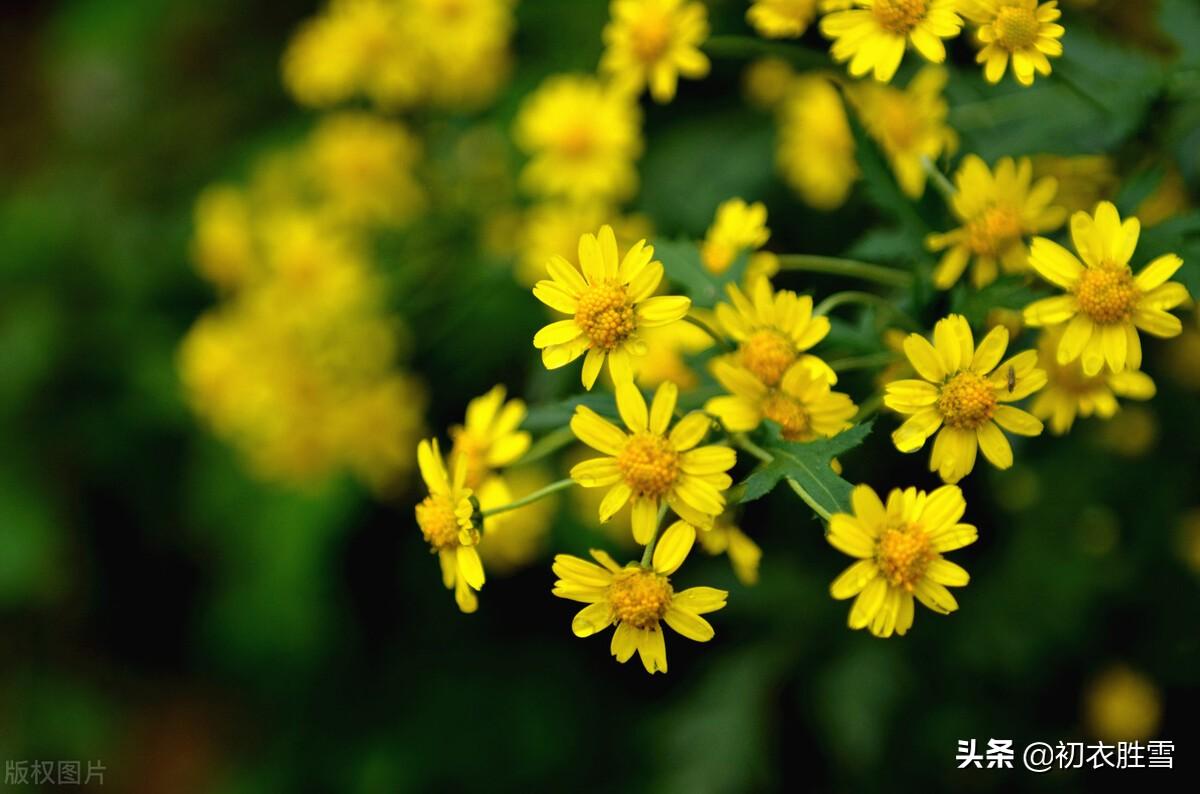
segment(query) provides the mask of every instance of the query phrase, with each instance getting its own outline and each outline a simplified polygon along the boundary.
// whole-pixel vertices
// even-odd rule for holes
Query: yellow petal
[[[575,636],[583,638],[591,636],[608,627],[613,622],[614,616],[612,606],[608,601],[601,601],[585,607],[576,614],[572,622],[572,630]]]
[[[646,433],[648,425],[648,413],[645,400],[640,391],[632,382],[619,384],[616,389],[616,399],[618,411],[627,428],[634,433]]]
[[[650,432],[656,435],[662,435],[666,432],[674,412],[678,394],[678,387],[673,382],[665,381],[658,388],[654,396],[650,412],[649,425]]]
[[[844,600],[858,595],[879,574],[878,567],[873,560],[864,559],[856,562],[847,568],[831,585],[830,591],[833,598],[839,600]]]
[[[705,642],[711,640],[715,634],[713,627],[703,618],[673,604],[664,615],[664,620],[674,631],[687,638],[699,642]]]
[[[903,344],[906,355],[913,366],[922,377],[932,383],[941,383],[946,377],[947,373],[940,357],[932,344],[926,339],[918,334],[912,334],[904,340]]]
[[[988,421],[976,430],[979,447],[988,461],[997,468],[1001,470],[1011,468],[1013,461],[1013,454],[1011,446],[1005,436],[994,422]]]
[[[570,422],[570,427],[577,438],[590,447],[607,455],[617,456],[624,447],[628,438],[623,431],[585,406],[578,406]]]
[[[655,547],[652,562],[654,570],[658,573],[664,575],[669,575],[675,572],[682,564],[693,546],[696,537],[695,528],[683,521],[676,521],[665,531]]]

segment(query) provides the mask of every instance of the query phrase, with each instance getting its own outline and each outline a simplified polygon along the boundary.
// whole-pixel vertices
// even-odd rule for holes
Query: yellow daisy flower
[[[641,112],[633,98],[603,85],[592,76],[558,75],[549,78],[535,91],[523,100],[514,124],[514,141],[530,158],[520,177],[523,187],[532,194],[567,198],[576,202],[621,200],[630,197],[637,189],[638,178],[634,162],[642,153]]]
[[[977,54],[977,62],[983,64],[985,77],[990,83],[998,83],[1004,77],[1011,57],[1013,73],[1020,84],[1028,86],[1034,84],[1035,72],[1047,77],[1052,72],[1048,57],[1060,57],[1064,49],[1060,40],[1066,30],[1056,22],[1062,16],[1055,0],[1039,4],[1038,0],[963,0],[962,14],[978,25],[977,39],[986,46]]]
[[[768,38],[797,38],[802,36],[817,16],[821,0],[754,0],[746,13],[747,22],[762,36]]]
[[[736,576],[743,585],[752,586],[758,582],[760,561],[762,556],[762,549],[738,527],[728,511],[717,518],[712,529],[697,533],[697,539],[705,552],[713,557],[722,554],[727,555]]]
[[[942,40],[959,35],[963,23],[957,11],[957,0],[856,0],[856,8],[829,14],[822,19],[820,29],[825,36],[832,39],[831,55],[838,62],[849,62],[849,74],[859,78],[871,71],[880,82],[890,82],[902,61],[907,46],[911,46],[932,63],[942,63],[947,55]]]
[[[705,406],[705,411],[719,418],[726,429],[732,432],[749,432],[758,427],[764,419],[780,424],[782,438],[791,441],[809,441],[819,437],[831,437],[851,427],[850,419],[857,413],[857,407],[846,394],[831,391],[830,381],[822,371],[803,360],[797,361],[786,370],[776,386],[768,387],[746,369],[723,357],[712,361],[711,373],[730,394],[710,399]]]
[[[935,162],[945,153],[953,153],[958,147],[958,135],[947,125],[948,105],[942,94],[948,79],[948,73],[944,67],[929,65],[920,70],[905,89],[901,90],[883,84],[867,82],[854,84],[848,94],[856,104],[867,130],[883,149],[904,193],[916,199],[924,193],[927,174],[922,162],[923,157]]]
[[[853,514],[838,513],[831,517],[827,539],[837,550],[858,559],[831,584],[831,595],[838,601],[856,597],[847,621],[852,629],[868,628],[878,638],[905,634],[914,622],[914,597],[933,611],[945,615],[957,610],[958,603],[947,587],[964,587],[970,580],[965,570],[942,555],[977,541],[977,528],[959,522],[967,507],[959,487],[948,484],[928,494],[913,488],[892,490],[885,506],[871,487],[859,484],[851,494]]]
[[[726,472],[734,466],[737,456],[731,448],[714,445],[697,447],[711,426],[711,420],[701,412],[690,412],[667,433],[679,393],[675,385],[667,382],[658,387],[649,411],[640,391],[630,382],[616,386],[617,408],[626,427],[630,430],[628,434],[583,405],[578,407],[569,425],[578,439],[606,456],[585,461],[573,467],[569,475],[584,488],[610,488],[599,510],[601,522],[606,521],[632,499],[632,529],[635,540],[644,546],[650,542],[658,522],[658,512],[663,501],[692,526],[708,528],[725,507],[723,492],[733,483]]]
[[[506,388],[498,384],[486,394],[470,401],[467,407],[464,424],[450,428],[453,445],[450,455],[450,465],[456,466],[460,458],[465,460],[467,468],[465,483],[468,488],[477,489],[484,479],[495,470],[515,463],[528,449],[532,440],[529,433],[518,429],[527,414],[525,403],[518,398],[505,403]]]
[[[1064,329],[1061,325],[1045,331],[1038,342],[1039,364],[1048,373],[1048,384],[1036,397],[1031,406],[1032,415],[1048,422],[1052,434],[1062,435],[1069,431],[1077,415],[1087,418],[1093,414],[1105,420],[1113,417],[1119,409],[1117,397],[1148,401],[1156,394],[1156,387],[1152,379],[1143,372],[1129,369],[1119,373],[1104,373],[1088,376],[1083,373],[1081,363],[1076,361],[1063,365],[1058,364],[1057,352]]]
[[[542,350],[542,360],[547,369],[558,369],[587,353],[582,372],[582,382],[586,389],[591,389],[607,358],[611,375],[616,383],[630,382],[634,376],[632,357],[646,354],[646,345],[638,333],[640,329],[664,326],[684,318],[691,304],[690,299],[678,296],[652,296],[663,278],[663,264],[652,260],[654,249],[641,240],[620,260],[614,230],[605,224],[597,235],[585,234],[580,238],[578,252],[582,273],[560,256],[551,258],[547,266],[551,279],[537,282],[532,293],[546,305],[573,318],[544,326],[534,337],[534,346]]]
[[[769,388],[777,386],[788,369],[797,361],[803,362],[815,372],[822,374],[832,384],[837,382],[837,376],[819,357],[804,353],[826,337],[831,327],[827,317],[813,317],[813,300],[809,295],[800,296],[789,290],[773,291],[767,278],[759,278],[751,288],[753,302],[734,284],[725,285],[731,303],[718,303],[715,309],[718,321],[725,333],[737,343],[736,362]]]
[[[552,569],[557,576],[553,591],[555,596],[587,604],[572,620],[572,631],[578,637],[589,637],[616,623],[610,647],[614,657],[623,664],[637,651],[648,673],[668,671],[662,622],[683,636],[699,642],[706,642],[714,636],[714,629],[701,615],[719,610],[726,605],[727,592],[709,587],[694,587],[675,593],[669,578],[684,562],[695,540],[695,529],[680,520],[668,528],[654,549],[651,568],[633,562],[622,568],[605,552],[591,549],[590,554],[600,565],[570,555],[556,555]]]
[[[744,250],[761,248],[769,240],[770,232],[766,225],[767,211],[763,203],[748,204],[739,197],[724,202],[718,207],[713,225],[708,230],[701,252],[702,262],[709,271],[716,274],[724,273]]]
[[[1027,235],[1051,231],[1061,226],[1067,217],[1064,210],[1051,204],[1055,199],[1056,181],[1052,178],[1044,178],[1032,184],[1032,164],[1028,158],[1001,158],[993,172],[977,155],[967,155],[954,177],[956,189],[950,208],[963,226],[947,233],[929,235],[925,243],[931,251],[947,251],[934,271],[934,283],[940,289],[948,289],[956,283],[973,258],[972,284],[977,288],[993,283],[1002,267],[1006,274],[1027,270],[1029,251],[1024,239]]]
[[[887,407],[909,417],[891,436],[897,449],[905,454],[921,450],[930,436],[937,434],[928,466],[947,483],[956,483],[973,470],[978,448],[995,467],[1007,470],[1013,463],[1012,449],[1001,428],[1020,435],[1037,436],[1044,430],[1041,422],[1025,411],[1004,403],[1017,402],[1045,386],[1047,373],[1037,367],[1037,351],[1025,351],[1000,364],[1010,337],[1004,325],[993,328],[976,349],[969,324],[962,315],[951,315],[936,323],[932,344],[920,334],[911,334],[904,342],[905,353],[921,379],[893,381],[886,386],[884,402]]]
[[[855,153],[855,143],[841,95],[826,77],[808,75],[797,78],[780,109],[776,161],[783,178],[809,206],[822,211],[832,211],[843,205],[860,174]]]
[[[476,547],[481,537],[472,522],[475,509],[472,500],[472,491],[465,487],[467,460],[460,456],[451,479],[436,440],[422,440],[418,446],[418,465],[430,494],[415,509],[417,523],[426,540],[438,555],[445,587],[454,590],[457,604],[464,613],[476,612],[478,602],[474,591],[480,590],[485,581],[483,566]]]
[[[610,75],[619,88],[638,94],[648,85],[652,96],[658,103],[666,103],[674,98],[679,77],[698,79],[708,74],[710,67],[709,58],[698,48],[709,34],[706,8],[702,3],[683,0],[614,0],[611,5],[611,22],[604,28],[603,35],[606,49],[600,63],[601,72]]]
[[[1190,298],[1184,285],[1167,280],[1182,266],[1182,260],[1173,253],[1157,258],[1135,277],[1129,265],[1141,231],[1137,217],[1122,222],[1115,205],[1105,201],[1098,205],[1094,217],[1082,211],[1071,218],[1071,236],[1083,263],[1059,244],[1044,238],[1035,238],[1029,262],[1037,273],[1067,293],[1061,296],[1039,300],[1026,307],[1024,314],[1027,325],[1034,326],[1068,323],[1058,347],[1058,363],[1063,364],[1082,358],[1084,375],[1097,375],[1106,365],[1114,373],[1141,367],[1142,352],[1138,329],[1158,337],[1169,338],[1181,334],[1182,322],[1168,312]]]

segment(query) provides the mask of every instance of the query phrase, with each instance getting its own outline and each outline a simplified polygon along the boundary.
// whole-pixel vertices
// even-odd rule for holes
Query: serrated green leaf
[[[749,257],[743,253],[726,271],[718,275],[707,270],[701,262],[699,246],[695,242],[685,239],[674,240],[660,239],[654,242],[655,258],[663,263],[667,279],[681,287],[696,306],[710,308],[725,297],[724,287],[726,283],[742,281]]]
[[[774,458],[752,473],[742,484],[741,502],[753,501],[767,494],[782,480],[791,480],[806,494],[813,507],[826,516],[850,510],[849,499],[853,486],[834,472],[830,465],[834,458],[860,445],[871,432],[873,422],[863,423],[833,437],[809,442],[790,442],[781,438],[779,426],[771,422],[766,422],[767,441],[760,446]]]

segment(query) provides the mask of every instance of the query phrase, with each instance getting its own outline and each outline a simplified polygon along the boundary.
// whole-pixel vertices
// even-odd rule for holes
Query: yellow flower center
[[[1020,216],[1013,208],[1006,206],[993,206],[968,223],[966,246],[976,255],[995,257],[1012,243],[1021,237],[1022,225]]]
[[[927,534],[919,525],[903,524],[897,527],[886,528],[877,542],[876,553],[876,562],[885,578],[894,586],[912,592],[924,576],[930,562],[937,557]]]
[[[1034,9],[1016,6],[1007,6],[1000,9],[994,24],[997,44],[1007,50],[1014,51],[1031,47],[1035,44],[1039,34],[1040,26]]]
[[[671,21],[667,15],[647,12],[631,28],[631,47],[636,58],[647,65],[659,60],[666,52],[670,43],[671,31]]]
[[[873,10],[875,18],[884,29],[895,34],[906,35],[925,19],[927,12],[927,0],[875,0]]]
[[[764,399],[760,407],[765,418],[774,421],[780,425],[783,438],[790,441],[799,441],[808,440],[811,436],[811,422],[807,411],[801,403],[788,395],[778,391],[772,391]]]
[[[1108,325],[1127,322],[1132,316],[1141,294],[1128,267],[1104,266],[1096,268],[1087,268],[1078,283],[1075,294],[1082,311],[1097,324]]]
[[[609,282],[590,286],[579,298],[574,320],[588,337],[594,346],[606,351],[613,350],[628,338],[636,329],[634,308],[629,301],[626,286],[617,283]]]
[[[675,483],[679,472],[679,453],[666,437],[645,433],[633,436],[617,456],[617,462],[623,478],[637,496],[656,498],[665,496]]]
[[[578,160],[587,156],[592,152],[594,139],[590,127],[583,124],[575,124],[565,130],[559,142],[559,149],[562,155],[570,159]]]
[[[775,330],[768,329],[758,331],[740,344],[739,354],[742,365],[767,386],[774,386],[778,384],[786,371],[796,359],[796,351],[791,341]]]
[[[615,574],[608,590],[608,599],[618,620],[639,629],[653,629],[666,613],[671,603],[673,591],[667,577],[639,567],[630,566]]]
[[[459,528],[453,503],[447,495],[430,495],[416,506],[416,516],[418,524],[427,542],[438,551],[456,548],[459,544],[458,536]]]
[[[990,420],[997,406],[995,391],[985,378],[971,371],[962,371],[952,377],[941,389],[937,404],[937,408],[947,426],[958,429],[976,429]]]

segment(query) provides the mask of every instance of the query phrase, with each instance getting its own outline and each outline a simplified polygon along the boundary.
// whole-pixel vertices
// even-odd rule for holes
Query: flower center
[[[885,529],[877,543],[876,552],[876,562],[885,578],[895,587],[901,587],[911,593],[924,576],[929,563],[937,557],[926,532],[918,525],[904,524]]]
[[[623,478],[637,496],[656,498],[665,496],[675,483],[679,472],[679,454],[669,440],[661,436],[649,434],[639,434],[629,440],[616,458]]]
[[[670,19],[663,14],[645,13],[642,17],[631,29],[631,44],[634,55],[642,62],[648,64],[658,61],[665,53],[669,45],[671,32]]]
[[[997,256],[1014,241],[1020,238],[1023,230],[1019,214],[1011,207],[1003,206],[992,206],[967,225],[967,246],[975,255],[990,256]]]
[[[757,331],[740,345],[739,353],[742,365],[767,386],[774,386],[778,384],[786,371],[796,359],[796,352],[792,343],[778,331],[768,329]]]
[[[1116,324],[1126,322],[1133,314],[1141,294],[1128,267],[1103,266],[1096,268],[1087,268],[1081,278],[1076,288],[1076,297],[1082,311],[1095,322],[1104,325]]]
[[[458,538],[459,528],[453,503],[447,495],[430,495],[416,506],[416,516],[418,524],[426,540],[431,546],[439,551],[456,548],[459,544]]]
[[[790,441],[800,441],[807,440],[811,435],[811,428],[810,417],[802,404],[791,396],[776,390],[769,393],[762,403],[761,408],[764,417],[773,421],[780,425],[783,438]]]
[[[994,390],[986,379],[972,371],[962,371],[951,378],[941,389],[937,404],[937,408],[947,426],[958,429],[976,429],[990,420],[997,406],[997,401]]]
[[[615,574],[608,590],[608,599],[618,620],[639,629],[651,629],[656,627],[669,608],[674,593],[667,578],[649,570],[631,566]]]
[[[1034,9],[1016,6],[1007,6],[1000,9],[994,24],[996,33],[996,42],[1002,47],[1011,51],[1032,47],[1038,38],[1040,26]]]
[[[606,351],[612,350],[627,339],[636,329],[634,310],[628,299],[626,288],[619,284],[610,282],[591,286],[580,296],[574,320],[595,346]]]
[[[567,128],[559,142],[559,148],[562,155],[570,159],[582,159],[591,153],[593,146],[593,137],[590,127],[583,124],[577,124]]]
[[[885,30],[900,35],[906,35],[916,27],[925,17],[927,13],[927,0],[875,0],[873,10],[876,19]]]

